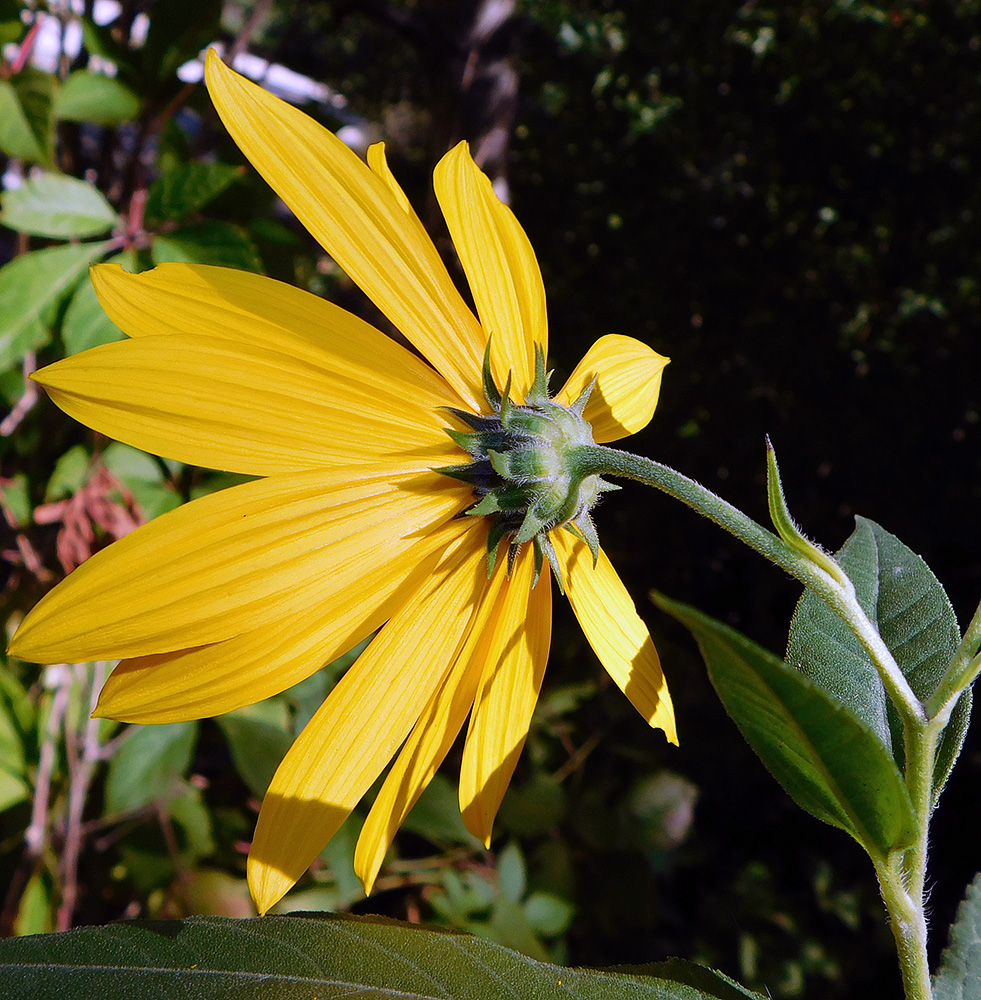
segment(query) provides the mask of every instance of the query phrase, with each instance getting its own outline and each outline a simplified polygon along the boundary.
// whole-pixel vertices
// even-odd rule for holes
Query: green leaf
[[[30,481],[25,473],[19,472],[5,481],[2,488],[6,511],[14,520],[14,527],[26,526],[32,520],[33,510],[31,495]]]
[[[150,520],[180,505],[182,499],[168,478],[159,460],[148,454],[121,442],[112,442],[103,451],[101,457],[106,467],[132,494],[146,519]]]
[[[813,815],[850,833],[875,859],[910,844],[916,836],[916,824],[906,787],[893,759],[880,740],[853,712],[804,675],[788,666],[738,632],[688,606],[654,594],[655,602],[689,629],[698,642],[714,687],[731,717],[768,769],[800,806]]]
[[[92,262],[105,254],[108,242],[56,246],[23,254],[0,269],[0,372],[18,362],[29,351],[38,349],[49,342],[59,306]]]
[[[14,933],[20,935],[43,934],[54,930],[56,903],[51,876],[42,868],[31,877],[20,899],[14,924]]]
[[[181,164],[163,173],[149,188],[145,212],[148,222],[179,221],[199,211],[241,177],[244,171],[241,167],[217,162],[190,162]]]
[[[924,561],[894,536],[870,520],[857,517],[855,530],[837,554],[838,560],[853,581],[860,604],[885,641],[918,698],[925,702],[934,692],[959,643],[960,635],[954,611],[941,585]],[[903,757],[899,725],[875,667],[857,639],[825,602],[807,590],[800,600],[791,625],[786,661],[842,702],[873,731],[902,767]],[[941,789],[963,741],[970,715],[970,699],[963,699],[942,737],[934,779],[935,798]]]
[[[239,920],[199,916],[180,921],[139,922],[73,930],[66,933],[0,941],[0,995],[30,997],[34,1000],[91,1000],[131,1000],[135,996],[180,996],[182,1000],[295,1000],[355,998],[385,1000],[398,996],[413,1000],[499,1000],[503,997],[553,1000],[754,1000],[757,996],[719,973],[676,960],[631,971],[568,969],[536,961],[488,941],[374,917],[308,915]]]
[[[209,264],[229,267],[261,273],[263,269],[256,248],[243,230],[229,223],[213,221],[184,226],[166,235],[156,236],[151,245],[151,254],[154,264],[172,262]]]
[[[136,118],[140,110],[141,100],[132,89],[118,79],[85,70],[79,70],[69,75],[56,92],[53,105],[54,114],[57,119],[84,122],[105,126],[115,126]]]
[[[0,664],[0,738],[0,812],[28,799],[32,791],[26,780],[26,765],[27,757],[24,747],[23,719],[19,708],[26,693],[4,664]]]
[[[137,810],[156,802],[169,802],[179,797],[185,790],[183,778],[191,763],[198,733],[198,724],[194,722],[179,723],[134,727],[111,759],[106,783],[105,814],[111,816]]]
[[[92,185],[64,174],[45,172],[28,178],[20,188],[4,192],[0,199],[0,222],[9,227],[32,235],[55,239],[85,238],[104,234],[120,222],[118,215],[100,192]]]
[[[235,768],[255,797],[262,799],[274,774],[292,742],[292,738],[285,730],[249,716],[241,712],[233,712],[216,718],[217,723],[227,741]]]
[[[461,816],[458,791],[451,781],[438,772],[425,789],[402,824],[402,829],[419,835],[438,845],[461,844],[477,847],[480,842],[466,829]]]
[[[60,330],[67,354],[74,354],[107,343],[122,339],[125,335],[109,318],[100,304],[88,272],[79,283],[67,306]],[[119,263],[129,272],[137,271],[137,256],[134,250],[127,250],[110,258],[108,262]]]
[[[959,907],[956,919],[951,928],[949,945],[941,956],[940,966],[934,977],[933,984],[935,1000],[981,1000],[981,874],[978,874],[968,888],[964,900]]]
[[[91,458],[84,445],[76,445],[63,454],[57,461],[48,482],[45,492],[45,502],[52,502],[75,494],[87,479],[91,468]]]
[[[56,83],[54,75],[26,66],[22,71],[8,80],[0,80],[0,152],[10,156],[52,167],[54,155],[54,120],[52,114],[52,106]]]

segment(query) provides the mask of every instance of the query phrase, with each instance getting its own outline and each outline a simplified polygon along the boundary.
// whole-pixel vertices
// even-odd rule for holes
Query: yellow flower
[[[601,549],[595,561],[584,538],[553,524],[510,552],[488,575],[488,517],[458,517],[475,503],[474,488],[437,470],[469,459],[446,429],[457,414],[489,414],[481,374],[488,343],[491,376],[519,404],[535,391],[536,352],[547,351],[545,295],[536,259],[525,234],[461,143],[441,160],[434,174],[435,191],[470,285],[480,321],[468,309],[376,145],[365,163],[313,120],[230,71],[209,51],[206,82],[223,121],[246,155],[318,240],[430,364],[349,313],[322,299],[263,276],[214,267],[168,263],[136,276],[108,264],[92,272],[101,304],[130,340],[93,349],[45,368],[36,378],[65,412],[102,433],[174,460],[260,477],[165,514],[93,557],[43,599],[22,623],[10,650],[37,663],[122,658],[103,690],[97,713],[129,722],[163,723],[224,713],[279,693],[379,630],[297,739],[273,779],[262,806],[249,859],[249,884],[263,913],[294,884],[394,757],[358,842],[355,867],[369,892],[396,831],[470,717],[459,783],[465,825],[485,843],[526,736],[550,648],[551,569],[537,573],[535,544],[545,541],[576,615],[602,664],[645,718],[677,742],[672,707],[655,649],[634,605]],[[631,337],[604,336],[593,346],[554,400],[570,408],[595,379],[584,413],[597,442],[610,442],[643,428],[654,411],[665,359]]]

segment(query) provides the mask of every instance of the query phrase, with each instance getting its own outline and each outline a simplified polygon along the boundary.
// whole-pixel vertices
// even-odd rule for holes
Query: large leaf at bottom
[[[875,858],[894,850],[908,846],[915,839],[916,825],[908,792],[894,761],[876,734],[865,725],[852,712],[808,678],[738,632],[688,606],[654,595],[656,603],[688,628],[698,642],[712,682],[728,713],[771,773],[803,809],[851,834]]]
[[[341,1000],[394,1000],[528,1000],[669,1000],[758,1000],[758,996],[710,969],[673,961],[630,972],[572,969],[541,963],[490,942],[455,933],[431,930],[378,918],[293,916],[239,920],[205,917],[176,921],[138,922],[0,942],[0,995],[38,1000],[132,1000],[136,996],[171,997],[183,1000]]]
[[[956,919],[951,928],[950,941],[941,958],[941,963],[933,982],[935,1000],[981,1000],[981,874],[978,874],[969,886],[964,900],[958,910]]]

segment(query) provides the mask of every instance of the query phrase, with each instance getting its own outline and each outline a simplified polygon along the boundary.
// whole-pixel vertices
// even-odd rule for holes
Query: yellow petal
[[[390,472],[364,468],[352,485],[350,470],[304,472],[247,483],[199,499],[163,515],[93,556],[39,602],[20,626],[10,647],[16,656],[36,662],[72,662],[160,653],[222,641],[293,614],[309,613],[349,586],[356,589],[373,562],[396,563],[420,535],[449,519],[470,500],[466,490],[445,485],[451,481],[434,473],[392,480]]]
[[[151,336],[101,346],[55,363],[34,376],[67,414],[104,434],[150,452],[187,463],[253,475],[265,475],[370,462],[387,462],[393,474],[431,468],[454,461],[455,453],[443,429],[447,418],[433,404],[421,405],[406,391],[405,382],[372,375],[366,365],[359,378],[352,378],[347,370],[335,371],[329,354],[302,360],[261,346],[189,333]]]
[[[452,282],[434,246],[418,219],[408,213],[386,183],[330,132],[297,109],[276,98],[224,66],[214,50],[209,50],[206,62],[207,86],[223,123],[244,153],[311,233],[392,322],[446,378],[465,403],[479,410],[482,399],[479,376],[484,344],[482,330]]]
[[[195,333],[268,348],[331,370],[352,380],[388,383],[395,398],[412,399],[424,406],[446,405],[447,386],[427,364],[377,329],[337,305],[288,284],[264,276],[228,268],[184,263],[164,263],[149,271],[132,275],[116,264],[95,265],[90,274],[101,304],[113,322],[131,337],[184,333]]]
[[[513,377],[513,397],[522,402],[534,381],[535,343],[547,354],[547,324],[544,285],[536,258],[528,238],[508,207],[499,200],[488,178],[473,162],[466,142],[461,142],[441,159],[433,175],[436,194],[468,280],[482,325],[491,340],[492,370],[499,386],[503,387],[510,371]]]
[[[558,402],[569,405],[597,378],[584,413],[585,419],[592,425],[595,440],[600,443],[611,442],[637,432],[648,424],[658,401],[662,371],[669,361],[638,340],[620,335],[605,335],[594,343],[555,398]]]
[[[323,848],[404,741],[448,670],[465,638],[473,610],[486,586],[484,531],[479,526],[465,534],[432,575],[378,635],[342,679],[300,735],[278,769],[263,802],[248,863],[249,886],[260,912],[265,912],[293,885]]]
[[[548,656],[551,627],[551,594],[550,573],[543,572],[533,590],[534,556],[530,546],[525,546],[504,589],[498,616],[486,647],[479,651],[483,660],[480,684],[471,717],[461,769],[459,794],[463,819],[468,830],[489,846],[493,822],[528,734],[529,723],[539,694]]]
[[[367,162],[372,171],[384,181],[398,203],[406,214],[410,216],[414,214],[410,202],[389,168],[386,155],[384,142],[378,142],[369,146],[367,153]]]
[[[218,643],[122,661],[111,674],[100,695],[96,715],[136,723],[164,723],[214,716],[264,699],[298,683],[375,632],[433,572],[444,549],[474,527],[470,520],[455,520],[420,539],[392,563],[370,560],[356,585],[339,589],[328,584],[323,590],[324,603],[303,616],[292,615]]]
[[[589,642],[607,672],[651,726],[662,729],[670,743],[678,743],[673,707],[657,653],[646,627],[637,613],[633,601],[601,548],[595,569],[588,546],[563,529],[550,535],[562,568],[566,594]]]
[[[358,840],[354,861],[355,870],[363,883],[366,895],[370,893],[387,851],[398,829],[450,750],[474,702],[489,645],[493,640],[501,609],[501,596],[506,577],[501,560],[472,616],[466,641],[451,669],[446,671],[443,683],[431,698],[396,760],[371,808]]]

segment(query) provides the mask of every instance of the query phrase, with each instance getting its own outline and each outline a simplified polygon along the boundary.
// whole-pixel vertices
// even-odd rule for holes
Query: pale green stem
[[[856,636],[876,667],[891,699],[905,718],[922,728],[928,720],[925,711],[880,635],[861,607],[849,580],[847,586],[791,546],[705,487],[671,468],[647,458],[599,445],[576,448],[577,468],[585,474],[596,473],[633,479],[663,491],[719,525],[792,575],[822,598],[848,626]]]
[[[933,996],[926,949],[927,937],[926,921],[921,898],[910,893],[905,883],[902,853],[897,851],[890,854],[886,860],[874,860],[883,899],[890,918],[890,924],[896,944],[906,1000],[932,1000]]]
[[[927,704],[927,713],[932,718],[936,716],[944,717],[949,716],[958,695],[975,680],[981,670],[981,656],[978,651],[981,646],[981,604],[980,604],[967,628],[961,643],[937,688]]]
[[[906,850],[903,862],[904,884],[909,896],[921,910],[924,902],[924,885],[926,872],[929,823],[933,807],[933,783],[936,749],[943,727],[937,720],[932,720],[926,725],[906,732],[904,741],[905,755],[904,778],[917,821],[918,835],[913,845]]]

